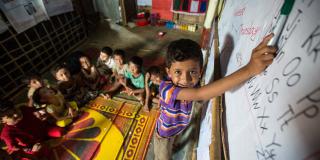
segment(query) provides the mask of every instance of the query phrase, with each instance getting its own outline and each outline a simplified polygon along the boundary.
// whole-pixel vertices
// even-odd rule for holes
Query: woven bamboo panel
[[[44,72],[49,70],[51,66],[74,49],[77,46],[85,40],[87,36],[86,30],[81,17],[75,11],[51,17],[49,21],[44,21],[29,29],[24,32],[17,34],[11,26],[8,30],[0,35],[0,80],[1,84],[0,89],[0,97],[7,97],[16,93],[23,86],[21,80],[27,73],[32,72],[44,73]]]

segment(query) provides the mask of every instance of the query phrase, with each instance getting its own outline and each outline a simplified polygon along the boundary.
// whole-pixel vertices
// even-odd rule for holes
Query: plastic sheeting
[[[95,11],[100,13],[103,17],[108,18],[110,18],[112,22],[120,22],[121,20],[119,5],[119,0],[95,0],[93,1],[94,5]]]

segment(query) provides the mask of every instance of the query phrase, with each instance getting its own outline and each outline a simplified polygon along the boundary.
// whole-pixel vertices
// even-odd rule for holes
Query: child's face
[[[139,74],[140,72],[138,66],[131,62],[129,64],[129,69],[132,74]]]
[[[109,58],[108,54],[104,53],[105,52],[100,52],[100,54],[99,58],[103,61],[107,61]]]
[[[30,88],[35,88],[36,89],[42,87],[42,84],[39,80],[35,79],[31,79],[29,85]]]
[[[201,70],[199,62],[191,59],[190,60],[180,61],[182,62],[178,61],[172,63],[170,68],[166,68],[168,76],[169,76],[174,84],[180,87],[187,88],[191,88],[193,87],[199,82]]]
[[[123,65],[123,61],[124,62],[121,56],[117,55],[114,55],[114,60],[116,64],[116,65],[120,66]]]
[[[91,65],[91,64],[88,58],[86,57],[80,57],[80,59],[79,60],[82,68],[87,70],[90,69]]]
[[[71,76],[70,75],[69,71],[67,69],[63,68],[62,68],[56,72],[56,79],[59,81],[69,81]]]
[[[151,74],[150,76],[150,80],[155,83],[158,84],[160,84],[161,80],[161,78],[159,74]]]
[[[44,87],[40,89],[39,93],[41,98],[41,102],[43,103],[47,103],[49,102],[54,98],[55,98],[56,93],[53,89],[45,87]]]
[[[11,109],[7,110],[5,114],[2,118],[2,120],[1,118],[2,123],[9,125],[16,125],[23,117],[21,111],[17,109]]]

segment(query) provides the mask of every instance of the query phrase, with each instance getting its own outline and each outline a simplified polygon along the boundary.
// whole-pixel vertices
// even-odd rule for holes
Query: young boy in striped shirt
[[[168,48],[166,58],[166,68],[168,79],[161,82],[159,89],[160,95],[160,114],[156,124],[156,134],[154,141],[155,158],[160,160],[171,159],[171,154],[174,137],[183,131],[190,124],[192,106],[192,102],[198,100],[208,100],[213,97],[221,95],[226,91],[244,82],[253,76],[258,74],[262,71],[269,65],[272,63],[276,49],[272,47],[267,46],[268,41],[273,37],[269,35],[253,50],[250,61],[247,65],[230,75],[207,85],[200,87],[198,85],[201,76],[203,63],[201,47],[196,42],[186,39],[182,39],[171,42]]]

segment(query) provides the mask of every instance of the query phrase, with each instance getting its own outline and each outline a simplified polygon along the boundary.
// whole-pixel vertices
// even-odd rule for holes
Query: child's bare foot
[[[148,106],[146,104],[145,106],[144,104],[143,109],[145,112],[149,112],[150,111]]]
[[[144,100],[143,96],[142,98],[141,95],[133,95],[139,102],[143,107],[145,105]]]

